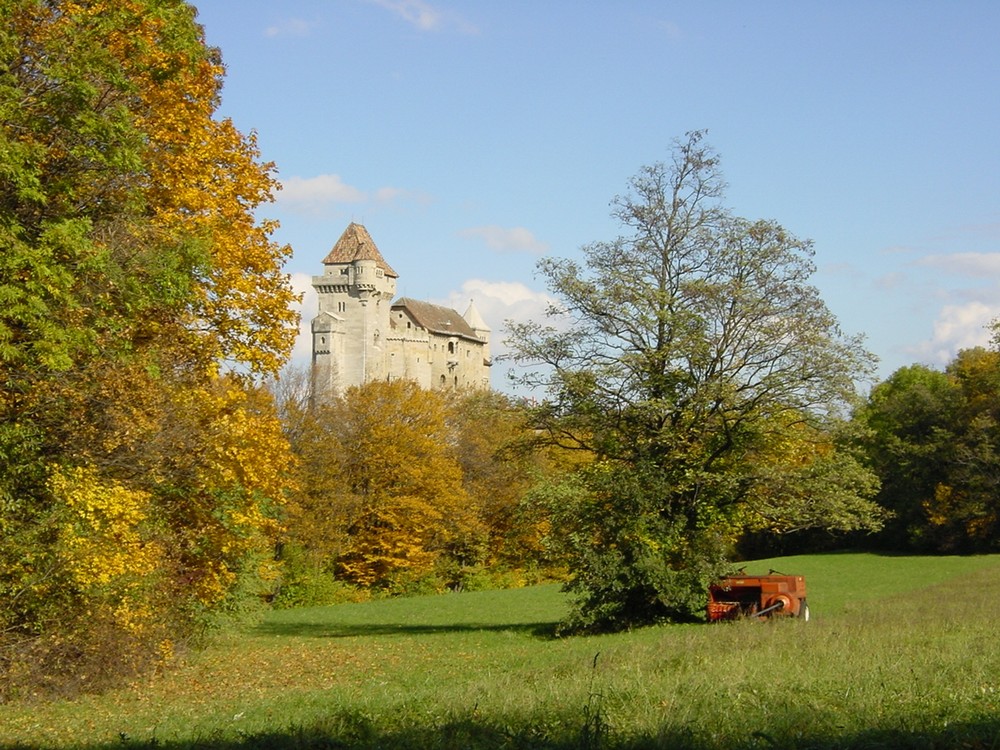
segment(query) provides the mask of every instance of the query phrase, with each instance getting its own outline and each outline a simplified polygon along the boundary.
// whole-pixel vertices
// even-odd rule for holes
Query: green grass
[[[750,573],[778,571],[806,575],[813,621],[666,626],[607,636],[555,639],[551,633],[567,605],[557,586],[403,599],[274,612],[261,625],[221,641],[166,674],[111,694],[64,702],[0,706],[0,746],[60,747],[267,748],[596,748],[945,747],[1000,748],[1000,648],[995,635],[1000,616],[1000,556],[933,558],[835,554],[767,560],[747,566]]]

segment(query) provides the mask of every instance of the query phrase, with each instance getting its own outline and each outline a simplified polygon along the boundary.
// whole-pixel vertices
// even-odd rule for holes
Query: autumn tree
[[[295,332],[292,291],[281,268],[290,251],[270,240],[271,225],[253,216],[275,187],[271,166],[262,163],[253,136],[243,136],[229,120],[215,118],[224,71],[218,51],[206,46],[192,7],[178,0],[63,2],[11,0],[0,7],[0,463],[0,659],[57,673],[43,653],[46,644],[64,644],[70,661],[91,649],[94,669],[109,663],[117,637],[158,648],[189,632],[196,618],[224,603],[263,539],[272,533],[287,448],[266,396],[252,385],[251,375],[276,371],[288,354]],[[121,549],[144,550],[123,559]]]
[[[286,504],[281,551],[284,569],[277,601],[282,606],[326,603],[364,595],[371,590],[411,590],[420,586],[460,588],[520,584],[543,576],[548,560],[543,541],[549,518],[525,508],[522,502],[533,485],[558,469],[558,462],[539,447],[525,406],[494,391],[423,391],[411,383],[371,383],[333,401],[311,401],[308,372],[292,367],[271,384],[286,434],[296,455],[295,488]]]
[[[434,578],[440,586],[460,584],[463,568],[477,565],[484,557],[486,536],[478,511],[463,485],[462,470],[454,454],[456,435],[448,420],[450,404],[447,393],[424,390],[410,381],[374,382],[349,389],[341,398],[314,408],[306,433],[323,439],[296,442],[303,470],[287,527],[290,542],[323,552],[338,578],[366,588],[402,591]]]
[[[560,467],[548,447],[538,441],[526,406],[499,392],[487,390],[457,392],[452,398],[449,419],[455,433],[454,454],[462,473],[463,486],[477,508],[488,537],[486,565],[497,575],[530,573],[525,569],[545,567],[546,555],[542,542],[548,528],[546,518],[537,518],[525,509],[523,501],[535,484],[559,472]]]
[[[309,369],[290,365],[268,384],[278,411],[284,434],[295,457],[288,467],[292,487],[283,510],[283,530],[277,547],[282,566],[282,575],[275,592],[277,606],[323,605],[334,603],[351,594],[338,580],[336,566],[348,543],[348,530],[354,508],[340,474],[337,410],[330,402],[311,399]]]
[[[574,558],[574,576],[569,586],[578,599],[573,625],[588,628],[618,628],[665,618],[689,618],[702,612],[707,583],[726,568],[727,551],[745,526],[767,509],[768,520],[787,528],[819,525],[876,527],[879,513],[867,498],[872,488],[848,454],[832,458],[828,429],[854,397],[854,382],[869,373],[871,359],[858,339],[845,336],[809,281],[813,272],[812,247],[772,221],[752,221],[734,216],[721,203],[724,186],[717,157],[697,131],[677,142],[670,161],[643,168],[631,181],[629,193],[613,200],[614,214],[625,230],[620,238],[583,247],[583,260],[544,258],[538,268],[561,303],[548,326],[538,321],[512,325],[508,342],[518,363],[528,368],[522,382],[547,396],[536,412],[537,423],[555,442],[590,453],[596,459],[561,489],[552,488],[564,520],[562,541]],[[777,489],[790,470],[805,463],[825,481],[810,481],[815,493],[784,499]],[[837,465],[851,467],[848,485]],[[800,480],[809,472],[795,468]]]

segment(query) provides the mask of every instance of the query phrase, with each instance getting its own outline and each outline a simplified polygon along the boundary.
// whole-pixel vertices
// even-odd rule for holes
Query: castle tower
[[[314,396],[339,395],[351,386],[387,377],[388,371],[385,338],[389,331],[390,305],[395,294],[398,275],[386,262],[366,229],[361,224],[351,223],[323,261],[324,274],[313,278],[312,283],[318,294],[318,313],[312,322],[313,348],[312,374]]]
[[[469,305],[462,317],[463,317],[478,338],[483,342],[482,351],[482,368],[483,387],[489,388],[489,368],[492,364],[492,360],[490,352],[490,338],[491,330],[482,317],[472,300],[471,299]]]

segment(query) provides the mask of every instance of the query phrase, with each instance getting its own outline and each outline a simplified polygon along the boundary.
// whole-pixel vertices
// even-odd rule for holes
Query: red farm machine
[[[739,574],[726,577],[710,586],[707,613],[710,622],[743,618],[760,618],[776,616],[795,617],[808,620],[809,616],[804,577],[778,574],[773,570],[767,575],[758,576]]]

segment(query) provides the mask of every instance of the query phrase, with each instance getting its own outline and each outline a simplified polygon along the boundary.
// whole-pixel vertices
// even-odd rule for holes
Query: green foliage
[[[528,410],[507,396],[487,389],[454,394],[450,402],[447,420],[454,434],[453,451],[462,473],[463,486],[478,511],[486,530],[485,564],[492,567],[522,569],[541,562],[539,544],[542,531],[537,524],[519,513],[522,499],[539,478],[558,471],[552,456],[537,443]]]
[[[354,601],[364,601],[369,597],[369,593],[336,578],[330,561],[313,551],[294,543],[283,543],[280,549],[279,555],[281,563],[280,576],[276,590],[271,598],[273,606],[283,609],[322,606]]]
[[[901,369],[874,389],[865,407],[858,412],[857,421],[869,431],[863,443],[872,465],[883,480],[879,501],[895,513],[882,542],[897,548],[945,552],[995,551],[1000,537],[1000,504],[996,501],[1000,466],[1000,353],[979,349],[961,351],[943,373],[918,365]]]
[[[559,555],[576,562],[566,589],[574,595],[574,610],[563,626],[564,632],[626,629],[633,625],[666,620],[684,621],[698,618],[704,608],[704,595],[709,583],[727,570],[727,528],[721,517],[704,517],[689,524],[686,519],[669,513],[670,485],[657,465],[600,462],[534,491],[531,502],[545,506],[555,531],[550,537]]]
[[[533,415],[553,443],[584,452],[598,462],[580,475],[586,493],[577,505],[580,522],[553,526],[554,531],[583,529],[569,544],[574,591],[582,595],[576,621],[591,626],[618,628],[668,618],[687,619],[699,614],[695,604],[706,580],[720,571],[727,550],[744,529],[765,526],[779,532],[810,528],[877,528],[882,520],[871,499],[875,478],[834,440],[833,433],[854,397],[854,382],[868,374],[873,361],[857,338],[845,337],[809,280],[814,270],[811,246],[772,221],[749,221],[732,215],[721,204],[723,185],[718,159],[696,131],[676,144],[671,162],[643,168],[630,182],[630,193],[612,202],[625,235],[583,247],[584,261],[546,258],[538,266],[561,303],[548,327],[536,322],[512,325],[508,343],[517,361],[528,369],[522,383],[543,390],[547,397]],[[819,493],[785,491],[801,482]]]

